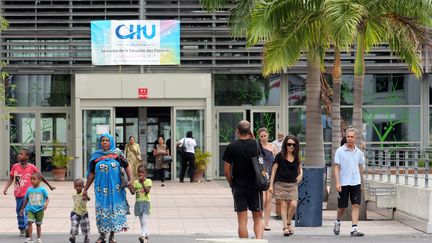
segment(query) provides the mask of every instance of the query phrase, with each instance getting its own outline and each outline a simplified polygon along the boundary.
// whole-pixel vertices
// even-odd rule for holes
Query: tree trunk
[[[340,51],[336,45],[335,48],[335,57],[333,71],[333,89],[332,112],[332,155],[331,180],[330,191],[327,202],[327,210],[333,210],[337,209],[337,192],[335,186],[336,185],[334,177],[334,168],[333,163],[336,150],[340,147],[341,135],[340,129],[341,125],[340,101],[341,79],[341,68]]]
[[[357,37],[356,48],[356,58],[354,68],[354,97],[353,120],[353,127],[357,129],[359,133],[356,140],[356,146],[360,148],[363,141],[363,122],[362,117],[363,113],[362,109],[363,101],[363,86],[365,73],[364,58],[364,29],[360,29]],[[364,190],[362,190],[362,201],[360,209],[359,220],[367,220],[367,210],[366,205],[364,199]],[[349,203],[349,209],[345,211],[344,220],[351,220],[351,208]]]
[[[353,127],[357,129],[359,133],[357,136],[356,142],[357,147],[361,148],[363,129],[363,122],[362,117],[363,113],[362,109],[363,101],[363,86],[365,73],[364,60],[364,33],[361,31],[359,31],[357,39],[356,54],[356,58],[354,66],[354,92],[353,96],[354,98],[353,119],[352,123]]]
[[[307,72],[306,91],[307,95],[306,102],[306,137],[305,160],[305,165],[323,168],[325,164],[324,161],[323,138],[322,119],[322,113],[320,91],[321,87],[320,78],[321,73],[320,70],[320,62],[318,54],[313,54],[309,53],[307,64]]]

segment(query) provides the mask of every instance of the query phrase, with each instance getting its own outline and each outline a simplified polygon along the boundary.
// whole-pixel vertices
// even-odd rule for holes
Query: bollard
[[[324,168],[310,167],[305,166],[303,169],[303,179],[299,186],[298,185],[299,193],[298,205],[297,207],[295,217],[295,226],[304,227],[318,227],[322,226],[322,214],[323,192],[323,184]]]

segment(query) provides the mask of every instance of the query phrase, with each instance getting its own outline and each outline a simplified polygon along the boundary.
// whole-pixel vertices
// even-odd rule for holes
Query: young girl
[[[133,186],[131,189],[132,194],[136,193],[136,199],[134,212],[135,216],[139,217],[141,225],[141,235],[139,238],[139,243],[148,243],[149,232],[147,226],[147,221],[150,214],[150,192],[152,185],[152,180],[146,177],[147,173],[146,167],[142,164],[140,164],[137,169],[138,175],[138,180],[133,181]]]
[[[28,188],[23,205],[20,211],[20,215],[23,215],[25,209],[28,214],[28,222],[27,233],[29,237],[25,242],[28,243],[33,243],[32,236],[32,225],[34,221],[37,228],[37,243],[42,243],[41,236],[41,226],[44,215],[44,212],[47,208],[49,202],[48,197],[48,193],[45,188],[40,186],[40,183],[42,179],[42,175],[38,172],[34,172],[31,177],[31,181],[32,187]]]
[[[299,156],[299,142],[295,136],[289,135],[283,140],[281,153],[278,153],[275,159],[272,171],[270,189],[269,187],[269,192],[274,193],[274,197],[280,200],[281,204],[281,213],[283,224],[283,236],[289,236],[294,233],[291,221],[297,206],[298,194],[298,183],[300,183],[302,179],[302,173],[303,173]]]

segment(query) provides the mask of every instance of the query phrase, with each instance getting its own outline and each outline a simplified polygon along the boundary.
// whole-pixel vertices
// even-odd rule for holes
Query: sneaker
[[[32,238],[27,238],[25,241],[25,243],[33,243],[33,242]]]
[[[364,233],[359,232],[357,229],[355,229],[350,233],[352,237],[360,237],[364,236]]]
[[[20,229],[20,233],[19,236],[21,237],[25,237],[26,235],[26,229],[22,229],[21,231]]]
[[[340,223],[336,222],[335,221],[333,231],[335,235],[339,235],[340,231]]]
[[[37,240],[37,243],[43,243],[41,239],[39,237]]]

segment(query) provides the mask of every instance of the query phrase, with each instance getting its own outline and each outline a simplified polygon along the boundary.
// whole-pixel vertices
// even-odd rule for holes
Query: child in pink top
[[[22,149],[18,155],[18,162],[13,165],[10,172],[10,178],[7,182],[3,191],[3,194],[6,195],[9,187],[14,181],[14,195],[16,199],[16,211],[17,215],[18,227],[20,231],[20,236],[23,237],[26,235],[27,221],[27,216],[25,213],[20,216],[19,211],[21,209],[27,190],[31,185],[31,175],[36,172],[39,172],[39,169],[34,165],[28,162],[31,155],[30,151],[26,149]],[[55,187],[51,186],[46,179],[42,176],[42,181],[47,184],[50,189],[54,191]]]

